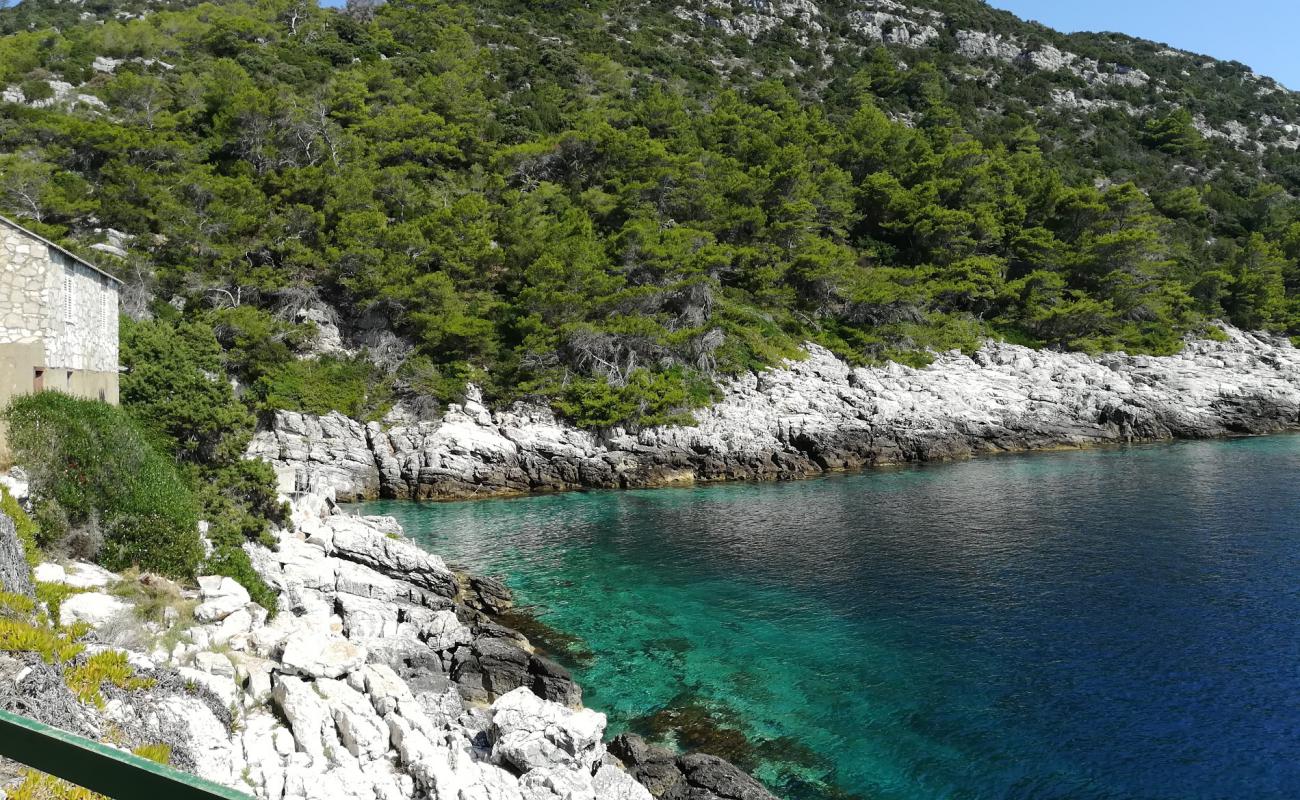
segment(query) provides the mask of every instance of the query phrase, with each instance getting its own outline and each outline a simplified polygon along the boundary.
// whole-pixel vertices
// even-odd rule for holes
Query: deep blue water
[[[572,659],[590,706],[609,713],[612,726],[663,732],[649,719],[711,720],[723,729],[744,732],[750,767],[786,798],[1295,798],[1300,789],[1300,436],[1008,457],[780,484],[588,493],[444,504],[373,503],[366,510],[397,515],[417,539],[455,563],[504,576],[545,623],[579,637],[593,657]]]

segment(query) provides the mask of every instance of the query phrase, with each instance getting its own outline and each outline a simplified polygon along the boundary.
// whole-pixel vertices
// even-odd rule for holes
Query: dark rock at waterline
[[[759,782],[729,762],[715,756],[699,753],[690,753],[677,758],[677,764],[690,787],[686,797],[690,800],[713,800],[717,798],[724,800],[777,800]]]
[[[471,646],[458,648],[452,656],[450,676],[466,699],[477,702],[487,702],[524,685],[542,698],[574,707],[581,705],[582,692],[568,671],[552,660],[532,654],[521,648],[516,639],[489,637],[478,637]]]
[[[609,753],[621,761],[630,774],[657,799],[680,797],[685,788],[685,778],[676,763],[677,755],[665,748],[650,744],[637,734],[625,733],[616,737],[608,746]]]
[[[693,753],[677,756],[665,748],[649,744],[636,734],[621,734],[610,743],[609,752],[620,760],[637,781],[659,800],[777,800],[759,782],[731,763],[719,757],[701,753]]]
[[[582,699],[582,691],[569,672],[559,664],[543,656],[533,655],[529,663],[529,670],[532,676],[530,687],[533,692],[544,699],[560,703],[573,708],[580,707]]]
[[[473,650],[483,677],[483,686],[492,696],[499,696],[529,683],[529,664],[531,657],[526,651],[500,639],[480,639],[474,643]]]
[[[34,588],[31,581],[30,574],[23,547],[17,536],[15,524],[12,518],[0,512],[0,585],[5,591],[30,597],[34,595]]]
[[[513,595],[509,588],[500,580],[493,578],[481,576],[470,576],[469,581],[469,591],[466,598],[466,603],[472,607],[490,614],[502,614],[514,606]]]

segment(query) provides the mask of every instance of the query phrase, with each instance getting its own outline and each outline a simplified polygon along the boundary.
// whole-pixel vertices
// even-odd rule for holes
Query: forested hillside
[[[1300,334],[1300,97],[1243,67],[1116,35],[1060,35],[970,0],[937,0],[905,6],[890,0],[479,2],[412,0],[325,10],[298,0],[205,3],[26,0],[0,13],[0,210],[94,259],[129,282],[123,352],[129,366],[171,360],[202,376],[224,367],[250,409],[295,408],[379,418],[396,402],[429,414],[475,381],[495,403],[539,395],[574,423],[595,428],[667,421],[712,398],[718,377],[771,363],[811,339],[854,361],[925,362],[929,350],[972,349],[987,335],[1044,347],[1173,352],[1187,333],[1214,335],[1213,321]],[[157,402],[141,382],[139,404]]]

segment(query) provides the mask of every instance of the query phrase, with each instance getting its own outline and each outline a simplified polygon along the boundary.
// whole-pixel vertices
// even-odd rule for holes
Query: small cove
[[[785,798],[1089,798],[1290,797],[1300,781],[1300,498],[1292,488],[1300,471],[1300,436],[1277,437],[992,458],[780,484],[743,484],[642,491],[574,493],[501,500],[429,504],[379,501],[353,508],[398,517],[410,536],[455,564],[504,577],[542,622],[574,639],[553,646],[585,688],[586,704],[609,714],[612,728],[668,735],[740,761]]]

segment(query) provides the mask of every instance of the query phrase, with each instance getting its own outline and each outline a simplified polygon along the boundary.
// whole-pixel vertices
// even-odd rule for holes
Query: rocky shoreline
[[[97,739],[128,747],[167,745],[173,766],[269,800],[652,800],[775,800],[756,781],[724,760],[698,754],[678,755],[625,735],[606,747],[604,715],[581,706],[581,690],[565,669],[536,650],[526,637],[495,620],[513,606],[508,588],[491,578],[460,574],[407,540],[393,519],[342,514],[329,495],[309,494],[293,500],[293,530],[279,531],[277,549],[248,545],[256,571],[279,593],[279,610],[273,617],[230,577],[202,576],[197,592],[152,575],[115,575],[87,563],[41,564],[33,572],[41,585],[61,584],[67,593],[50,613],[62,626],[83,625],[86,650],[62,671],[33,652],[0,655],[0,707]],[[106,680],[94,702],[74,692],[66,670],[83,666],[94,653],[122,652],[132,674],[123,686]]]
[[[591,488],[653,487],[706,481],[791,479],[879,465],[961,458],[976,454],[1282,431],[1300,426],[1300,352],[1285,338],[1225,328],[1225,341],[1190,341],[1181,354],[1163,357],[1061,353],[990,342],[973,356],[945,353],[923,370],[897,365],[854,369],[823,348],[807,345],[807,358],[731,381],[717,405],[696,412],[696,424],[594,434],[559,423],[548,409],[521,403],[497,413],[487,410],[472,390],[466,403],[451,406],[438,421],[409,421],[397,416],[384,423],[362,424],[336,413],[321,417],[279,411],[253,442],[249,453],[275,465],[284,491],[329,491],[342,501],[377,498],[450,499]]]

